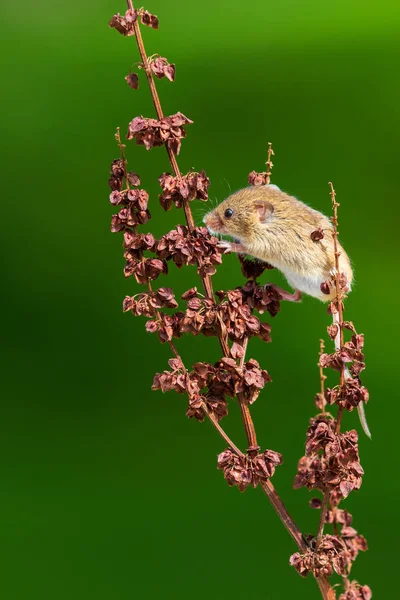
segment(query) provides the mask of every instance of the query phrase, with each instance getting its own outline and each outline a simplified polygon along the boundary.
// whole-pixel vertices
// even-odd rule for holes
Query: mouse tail
[[[366,417],[364,406],[365,405],[361,402],[360,402],[357,407],[359,418],[362,428],[365,434],[371,439],[372,439],[371,433],[367,422]]]
[[[365,434],[371,439],[372,439],[371,433],[367,421],[365,412],[364,405],[361,401],[357,407],[360,423]],[[338,332],[334,340],[336,350],[340,350],[340,330],[338,314],[333,312],[333,324],[338,325]],[[344,376],[346,381],[351,378],[351,374],[346,366],[344,372]]]

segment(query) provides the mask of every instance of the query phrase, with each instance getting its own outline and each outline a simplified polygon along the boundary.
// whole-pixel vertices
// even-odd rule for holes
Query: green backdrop
[[[10,2],[2,9],[2,277],[2,396],[0,426],[0,518],[1,596],[6,600],[182,598],[238,599],[319,598],[313,579],[302,580],[287,562],[295,547],[260,490],[241,493],[228,487],[216,468],[216,455],[225,447],[210,425],[186,420],[184,396],[149,391],[154,372],[166,369],[169,350],[144,330],[144,320],[121,314],[122,297],[140,290],[132,279],[124,280],[121,237],[109,233],[108,168],[116,153],[113,137],[117,124],[124,129],[133,116],[154,114],[142,73],[139,92],[129,89],[123,78],[138,58],[134,39],[120,36],[106,25],[114,12],[126,10],[122,0],[92,2]],[[216,202],[245,184],[249,170],[262,170],[268,140],[276,151],[273,181],[319,210],[330,213],[328,181],[334,181],[340,204],[340,235],[355,265],[356,283],[345,313],[366,336],[367,369],[364,379],[372,397],[366,411],[374,439],[360,438],[361,459],[366,472],[362,488],[345,502],[354,517],[354,527],[368,538],[371,550],[357,558],[353,577],[372,586],[376,597],[389,597],[397,583],[399,418],[397,337],[398,259],[399,44],[396,40],[400,21],[395,1],[268,2],[153,0],[145,7],[160,17],[160,31],[144,30],[147,52],[165,55],[178,66],[175,85],[163,79],[158,85],[165,113],[180,111],[193,119],[179,159],[182,170],[204,168],[211,179],[210,197]],[[307,297],[300,305],[285,304],[272,324],[273,344],[251,343],[249,356],[257,357],[273,377],[253,408],[261,445],[284,453],[285,462],[273,480],[300,528],[307,533],[316,531],[318,514],[308,508],[309,492],[291,490],[296,464],[303,451],[306,428],[318,387],[317,344],[329,321],[323,304]],[[151,196],[153,219],[148,226],[158,236],[183,218],[175,209],[165,215],[158,206],[158,176],[169,167],[162,147],[148,152],[130,142],[127,156]],[[185,336],[178,344],[187,363],[219,358],[216,340]],[[235,256],[228,256],[215,278],[215,288],[231,288],[243,282]],[[197,281],[195,269],[172,269],[169,279],[159,281],[181,292]],[[226,428],[239,445],[246,446],[238,411],[232,401]],[[193,208],[199,224],[205,208],[200,202]],[[345,417],[346,427],[358,426],[355,413]],[[262,279],[285,283],[275,270]]]

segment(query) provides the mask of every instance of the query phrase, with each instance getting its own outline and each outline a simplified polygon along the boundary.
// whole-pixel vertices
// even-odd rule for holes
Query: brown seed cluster
[[[139,82],[138,75],[135,73],[130,72],[125,78],[126,81],[129,86],[133,89],[137,90],[139,86]]]
[[[221,264],[223,259],[221,257],[222,251],[218,246],[218,239],[210,235],[208,231],[205,227],[196,227],[192,233],[187,226],[182,225],[178,225],[177,228],[162,236],[157,245],[156,251],[159,258],[165,260],[172,260],[178,268],[189,265],[198,265],[198,273],[213,275],[216,270],[216,265]]]
[[[224,357],[214,365],[201,362],[195,364],[192,371],[184,373],[176,368],[175,362],[172,370],[156,374],[153,383],[152,389],[165,392],[173,390],[179,393],[187,393],[189,397],[189,405],[187,413],[188,418],[194,417],[200,421],[204,421],[204,413],[201,409],[202,402],[205,402],[209,410],[219,419],[228,414],[227,405],[227,398],[242,394],[247,404],[252,404],[257,398],[261,390],[271,379],[267,371],[261,368],[256,360],[251,359],[240,368],[234,359]]]
[[[339,600],[370,600],[372,597],[372,592],[368,585],[361,586],[356,580],[350,583],[348,588],[345,593],[344,593],[339,596]]]
[[[369,394],[367,389],[363,386],[359,376],[361,372],[365,369],[365,361],[363,352],[364,340],[364,336],[355,332],[352,322],[344,322],[343,327],[354,331],[350,341],[345,343],[341,349],[329,354],[324,353],[320,357],[320,366],[323,368],[331,368],[339,372],[345,368],[349,370],[351,377],[347,377],[343,385],[332,388],[327,388],[325,396],[326,400],[330,405],[336,404],[351,412],[361,402],[367,403],[369,399]],[[332,340],[335,338],[338,332],[338,325],[332,325],[328,327],[328,333]]]
[[[306,454],[299,461],[297,474],[294,481],[294,487],[297,489],[304,486],[311,490],[316,489],[334,494],[336,504],[342,498],[346,498],[353,489],[359,489],[362,481],[363,470],[359,461],[358,446],[358,433],[354,430],[344,433],[335,433],[335,422],[328,415],[320,415],[310,420],[311,424],[307,431]]]
[[[311,548],[304,554],[297,552],[290,557],[290,563],[298,572],[304,578],[311,572],[317,577],[323,576],[330,577],[335,572],[340,575],[346,576],[351,564],[350,558],[344,542],[337,537],[327,534],[322,539],[316,550]]]
[[[135,35],[134,28],[134,24],[137,20],[138,14],[136,10],[132,10],[128,9],[125,14],[121,16],[119,13],[113,16],[109,23],[109,26],[116,29],[119,33],[125,36],[130,36]]]
[[[365,538],[361,535],[351,526],[352,520],[352,516],[348,511],[341,509],[337,506],[338,498],[334,493],[331,499],[331,508],[325,513],[325,522],[334,526],[337,535],[333,536],[326,536],[324,537],[340,551],[341,561],[336,564],[336,557],[335,553],[329,553],[328,559],[325,565],[329,571],[333,569],[339,574],[348,576],[353,562],[360,551],[366,551],[368,548]],[[321,564],[320,557],[315,557],[316,545],[315,539],[311,537],[310,549],[305,556],[297,553],[291,557],[291,563],[299,572],[302,576],[306,576],[309,571],[313,571],[313,566],[319,568]],[[313,498],[310,503],[311,507],[317,509],[322,509],[322,501],[318,498]],[[348,589],[353,589],[352,593],[356,593],[360,589],[364,589],[355,582]],[[335,565],[339,564],[339,570],[342,566],[346,567],[344,571],[338,571]],[[317,555],[324,546],[318,545],[317,550]],[[348,598],[344,594],[341,598]],[[363,587],[369,590],[368,586]],[[360,596],[354,596],[356,599]]]
[[[142,24],[154,29],[158,29],[159,25],[159,21],[157,16],[152,14],[148,11],[143,9],[138,10],[138,14],[140,14]]]
[[[241,270],[243,275],[246,279],[256,279],[260,277],[266,269],[267,270],[274,269],[274,267],[268,263],[255,259],[251,259],[247,258],[244,254],[238,254],[238,258],[241,266]]]
[[[176,69],[174,64],[170,64],[166,58],[158,55],[148,58],[148,65],[151,70],[155,76],[159,79],[165,77],[172,82],[175,78],[175,73]],[[125,78],[128,85],[133,89],[137,90],[139,86],[139,79],[137,73],[130,72]],[[144,69],[144,63],[138,63],[138,69]]]
[[[159,178],[160,185],[163,191],[159,197],[161,206],[167,211],[171,208],[173,202],[177,208],[182,208],[183,204],[185,200],[191,201],[196,199],[206,201],[208,198],[208,190],[210,182],[204,170],[199,173],[195,172],[191,172],[181,177],[176,177],[168,173],[163,173]]]
[[[121,16],[119,13],[113,16],[109,23],[109,26],[116,29],[121,35],[130,36],[135,35],[134,24],[140,16],[141,23],[154,29],[158,29],[159,23],[157,16],[153,15],[146,10],[143,9],[135,10],[128,9],[125,14]]]
[[[267,184],[267,180],[268,174],[265,172],[260,172],[252,171],[248,176],[248,181],[249,185],[253,185],[256,186],[261,185],[265,185]]]
[[[137,145],[144,145],[147,150],[151,149],[154,146],[161,146],[165,144],[174,154],[178,155],[181,147],[181,139],[187,136],[183,125],[194,123],[180,112],[168,117],[164,117],[160,120],[152,118],[136,117],[129,123],[127,135],[128,140],[136,139]]]
[[[126,312],[131,311],[136,316],[141,316],[152,317],[156,315],[158,310],[164,307],[174,309],[178,307],[172,288],[159,288],[158,290],[146,293],[142,293],[132,297],[126,296],[123,302],[123,311]]]
[[[151,69],[155,76],[159,79],[166,77],[169,81],[173,82],[175,79],[175,75],[176,69],[174,64],[170,64],[166,58],[160,56],[156,56],[149,59],[149,64]]]
[[[218,455],[218,468],[222,470],[229,486],[237,486],[241,492],[246,490],[248,486],[257,487],[260,482],[264,482],[273,476],[276,467],[283,462],[282,455],[272,450],[266,450],[260,454],[259,451],[259,446],[248,448],[246,455],[238,456],[229,449]]]
[[[345,590],[339,600],[371,599],[371,591],[368,586],[361,586],[356,582],[349,582],[348,577],[352,564],[359,552],[367,550],[367,541],[351,526],[352,515],[338,506],[353,490],[359,490],[362,482],[363,470],[360,463],[357,432],[353,430],[342,433],[340,427],[343,410],[351,411],[362,402],[368,402],[368,391],[361,383],[360,374],[366,366],[363,352],[364,336],[357,333],[353,323],[343,320],[343,301],[347,288],[346,278],[338,272],[329,282],[322,283],[321,290],[330,294],[334,285],[339,297],[328,306],[328,313],[335,316],[334,323],[327,328],[329,338],[335,341],[335,351],[331,353],[324,352],[324,343],[321,339],[319,364],[321,389],[315,398],[315,405],[322,412],[311,419],[306,438],[305,455],[300,459],[294,482],[294,488],[306,487],[310,490],[319,490],[323,495],[323,500],[314,497],[309,504],[312,508],[321,510],[320,525],[317,538],[309,537],[310,549],[305,553],[295,553],[289,561],[303,577],[311,572],[317,577],[323,575],[328,577],[334,572],[343,576]],[[326,390],[324,369],[330,369],[340,373],[340,384]],[[314,231],[310,237],[317,243],[324,236],[322,231]],[[332,525],[335,535],[323,535],[324,524]],[[336,418],[327,411],[327,406],[338,405],[338,414]],[[333,236],[337,235],[337,213],[335,212]],[[344,333],[351,331],[351,338],[346,342]]]
[[[121,157],[112,161],[110,171],[110,175],[108,183],[112,191],[121,191],[123,187],[124,183],[124,179],[128,183],[134,187],[140,186],[140,179],[138,175],[132,171],[125,173],[125,162]]]
[[[212,300],[205,298],[198,293],[197,288],[192,288],[183,294],[182,298],[186,303],[187,307],[185,312],[182,316],[180,329],[181,333],[191,333],[195,335],[202,333],[207,336],[215,335],[221,325],[230,340],[234,343],[231,349],[231,356],[236,359],[242,357],[240,348],[245,338],[257,337],[269,343],[271,326],[261,321],[251,312],[256,309],[260,314],[267,310],[273,317],[279,309],[279,297],[274,288],[269,289],[265,287],[258,286],[255,282],[249,282],[244,286],[227,292],[221,291],[217,292],[220,301],[217,305]]]
[[[220,299],[218,304],[200,294],[195,287],[182,294],[182,299],[186,304],[186,312],[178,311],[171,315],[154,312],[153,308],[177,308],[178,305],[170,288],[161,288],[157,292],[143,293],[136,297],[126,297],[124,301],[124,312],[130,311],[135,315],[142,315],[152,319],[145,324],[148,332],[157,332],[162,342],[170,341],[185,334],[216,336],[221,326],[233,344],[230,351],[230,357],[235,360],[243,357],[243,343],[246,338],[257,337],[266,342],[270,342],[270,326],[251,313],[256,309],[260,314],[267,310],[273,317],[279,309],[279,296],[274,288],[262,287],[253,282],[248,282],[243,286],[227,292],[221,291],[217,293]],[[163,260],[142,257],[144,250],[156,251],[159,244],[151,234],[139,234],[126,230],[124,236],[125,258],[128,259],[125,268],[126,277],[133,274],[139,283],[146,283],[146,278],[153,280],[163,273],[167,274],[167,262],[169,255],[162,251]],[[174,253],[178,268],[187,263],[177,259]]]

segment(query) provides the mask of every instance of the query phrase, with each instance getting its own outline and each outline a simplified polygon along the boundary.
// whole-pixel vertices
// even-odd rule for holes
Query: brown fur
[[[272,185],[246,187],[231,195],[205,217],[205,224],[214,232],[231,236],[240,242],[246,253],[269,263],[281,270],[286,276],[290,284],[301,291],[315,296],[324,301],[332,300],[335,296],[334,289],[330,295],[317,294],[317,286],[314,282],[320,283],[331,279],[331,271],[335,266],[333,238],[331,234],[332,225],[327,217]],[[343,248],[338,244],[340,253],[339,264],[340,271],[345,273],[350,287],[353,275],[349,259]],[[270,213],[265,222],[261,222],[257,207],[264,204],[270,207]],[[320,241],[314,242],[311,238],[311,233],[318,229],[322,229],[325,237]],[[229,207],[235,212],[229,220],[223,215]],[[308,292],[308,288],[315,289],[316,293]]]

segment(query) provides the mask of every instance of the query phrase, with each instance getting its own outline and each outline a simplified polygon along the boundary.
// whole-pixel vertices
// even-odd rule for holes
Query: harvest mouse
[[[235,242],[223,240],[219,245],[227,252],[245,253],[270,264],[280,270],[285,276],[288,282],[296,291],[292,294],[279,289],[284,300],[299,301],[303,292],[324,302],[334,300],[336,293],[335,285],[322,291],[321,286],[335,274],[335,264],[333,236],[324,234],[332,231],[332,224],[327,217],[279,189],[275,184],[247,187],[232,194],[204,217],[204,221],[210,232],[231,236]],[[346,291],[350,291],[353,274],[349,258],[338,241],[339,259],[339,271],[347,277]],[[359,403],[358,410],[361,424],[366,434],[371,437],[365,416],[363,404]],[[335,341],[336,350],[340,346],[339,335]],[[345,379],[352,377],[346,368]],[[322,236],[315,235],[318,231]]]

